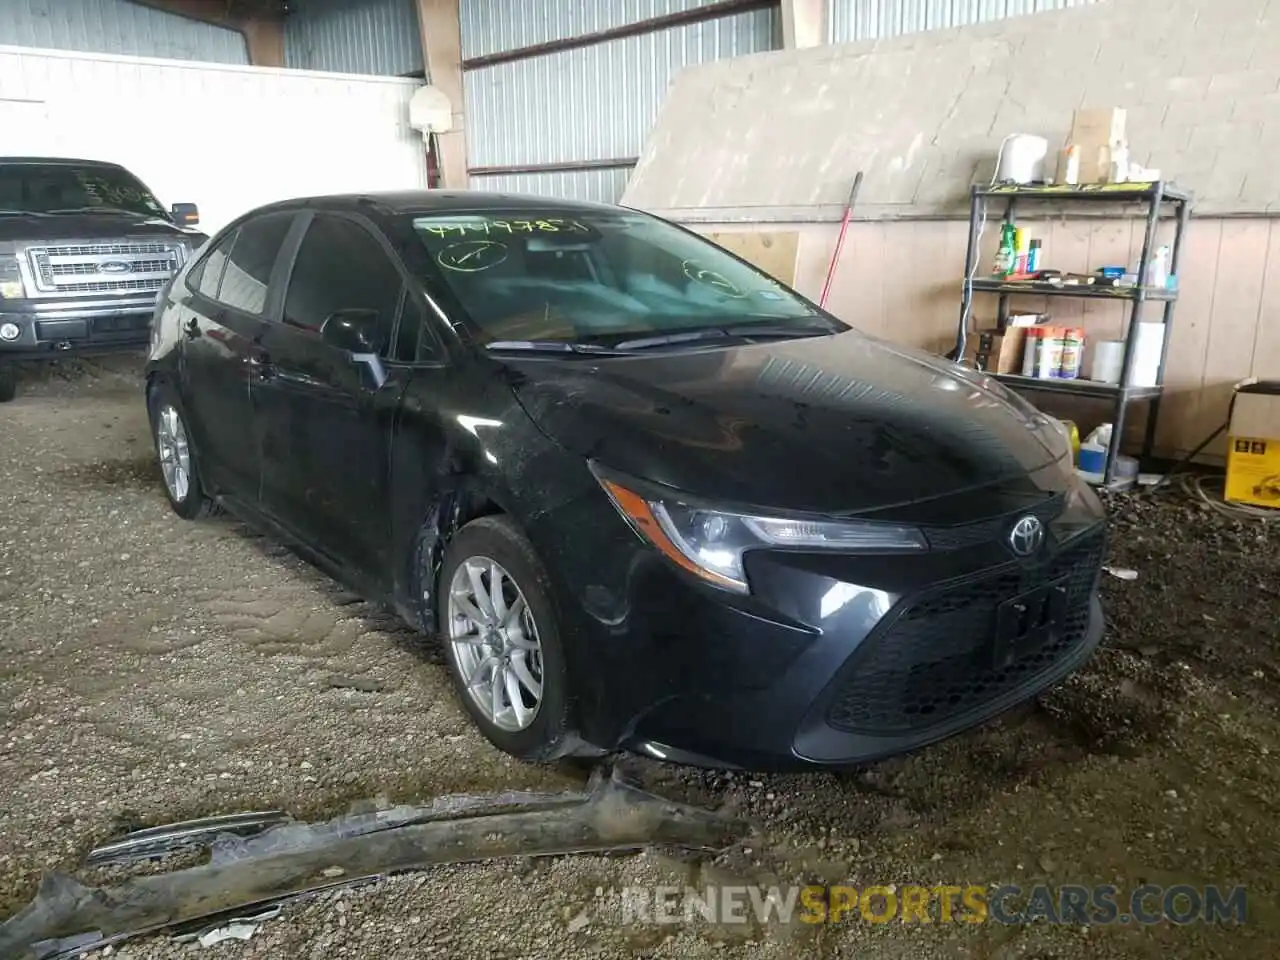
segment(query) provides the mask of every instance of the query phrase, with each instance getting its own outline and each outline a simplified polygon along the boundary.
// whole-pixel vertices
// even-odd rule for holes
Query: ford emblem
[[[122,261],[106,261],[99,264],[99,272],[106,274],[122,274],[132,272],[133,267],[130,263]]]

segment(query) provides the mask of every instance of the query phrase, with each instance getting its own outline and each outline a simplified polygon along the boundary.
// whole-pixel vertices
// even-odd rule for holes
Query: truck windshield
[[[149,190],[124,168],[106,165],[55,162],[45,163],[17,163],[0,163],[0,209],[42,214],[63,212],[124,211],[146,216],[166,216],[164,208]]]
[[[413,226],[453,299],[484,342],[526,341],[607,344],[703,329],[760,324],[812,333],[815,324],[829,324],[832,330],[841,329],[778,281],[733,257],[717,246],[652,216],[627,210],[547,211],[491,210],[480,213],[413,217]]]

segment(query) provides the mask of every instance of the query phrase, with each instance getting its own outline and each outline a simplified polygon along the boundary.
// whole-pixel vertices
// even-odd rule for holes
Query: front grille
[[[160,242],[128,242],[95,244],[66,244],[29,248],[28,255],[35,284],[39,295],[158,292],[182,263],[182,245]]]
[[[954,586],[910,602],[884,631],[867,639],[848,664],[848,677],[828,710],[827,723],[838,730],[877,735],[909,734],[936,726],[1008,694],[1046,671],[1085,642],[1091,597],[1095,588],[1105,543],[1103,530],[1085,534],[1040,564],[1011,566],[995,574]],[[996,667],[992,647],[999,604],[1028,591],[1061,581],[1065,585],[1066,603],[1062,629],[1002,667]]]
[[[931,549],[944,551],[955,550],[1004,540],[1016,519],[1030,514],[1040,519],[1046,526],[1061,513],[1065,505],[1065,496],[1057,495],[1031,508],[996,517],[948,527],[925,527],[924,531]]]

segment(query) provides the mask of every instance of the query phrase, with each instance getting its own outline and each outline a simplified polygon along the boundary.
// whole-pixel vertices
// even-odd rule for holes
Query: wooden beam
[[[285,52],[283,23],[278,20],[249,19],[240,22],[238,29],[245,38],[250,64],[254,66],[281,68],[285,66]]]
[[[240,8],[228,0],[133,0],[139,4],[239,32],[245,40],[248,59],[251,65],[266,67],[284,67],[284,39],[283,20],[278,17],[249,16],[237,12]]]
[[[436,138],[440,154],[438,159],[443,187],[447,189],[466,189],[469,183],[466,138],[459,0],[416,0],[418,12],[426,76],[429,82],[447,96],[453,111],[451,131]]]

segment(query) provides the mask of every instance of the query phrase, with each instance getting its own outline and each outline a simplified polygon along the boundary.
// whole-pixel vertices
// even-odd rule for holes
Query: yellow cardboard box
[[[1240,387],[1235,396],[1229,430],[1226,480],[1224,497],[1227,501],[1268,507],[1280,508],[1280,381],[1262,381]]]

